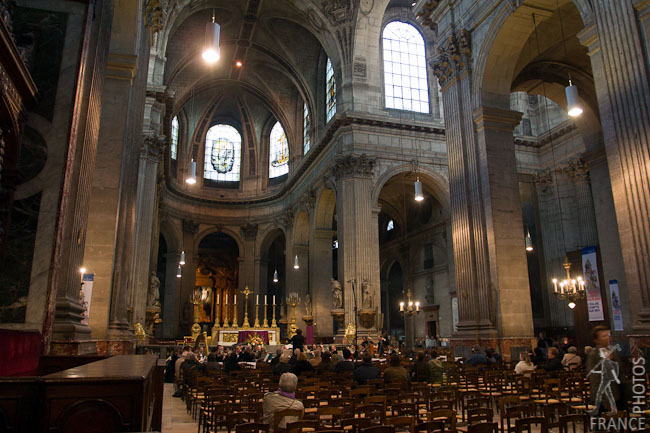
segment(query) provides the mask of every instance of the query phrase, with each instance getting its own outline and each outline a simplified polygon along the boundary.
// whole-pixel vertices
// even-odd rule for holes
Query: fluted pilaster
[[[580,235],[580,246],[582,247],[598,245],[598,232],[597,228],[588,166],[582,159],[577,159],[570,162],[564,170],[574,184],[575,188],[578,216]]]

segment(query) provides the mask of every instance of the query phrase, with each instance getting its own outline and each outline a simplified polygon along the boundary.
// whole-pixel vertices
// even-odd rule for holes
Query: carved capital
[[[141,156],[150,158],[155,159],[160,159],[164,150],[166,146],[166,140],[165,136],[145,135],[143,139],[141,150]]]
[[[332,170],[337,180],[341,178],[352,177],[372,177],[375,164],[376,164],[376,159],[367,157],[365,153],[359,156],[349,155],[337,157]]]
[[[553,181],[550,171],[542,171],[538,172],[533,175],[533,180],[535,184],[542,192],[546,192],[548,188],[552,185]]]
[[[586,162],[580,158],[571,161],[562,169],[568,176],[572,181],[576,183],[589,181],[589,171],[588,166]]]
[[[437,24],[432,20],[431,15],[439,5],[440,1],[430,0],[425,3],[420,11],[416,14],[416,20],[422,24],[423,26],[428,27],[436,33],[437,33]]]
[[[256,237],[258,232],[258,225],[256,224],[246,223],[248,224],[243,225],[240,227],[240,231],[242,236],[245,240],[255,240]]]
[[[198,233],[199,225],[200,224],[195,223],[192,221],[183,219],[182,224],[182,228],[184,233],[187,233],[195,235]]]
[[[309,190],[311,191],[306,192],[301,199],[301,203],[310,211],[314,209],[316,201],[316,196],[314,190]]]
[[[430,63],[433,70],[434,74],[438,79],[441,86],[448,82],[451,78],[459,76],[462,73],[469,70],[471,59],[471,34],[468,30],[460,29],[454,34],[448,37],[438,48],[438,54]]]

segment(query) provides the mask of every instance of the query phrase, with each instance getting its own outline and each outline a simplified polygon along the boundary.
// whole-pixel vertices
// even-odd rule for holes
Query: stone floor
[[[185,404],[181,399],[172,397],[174,390],[174,385],[170,383],[165,383],[164,388],[162,423],[162,433],[196,433],[198,428],[197,421],[192,419],[192,417],[187,413]]]

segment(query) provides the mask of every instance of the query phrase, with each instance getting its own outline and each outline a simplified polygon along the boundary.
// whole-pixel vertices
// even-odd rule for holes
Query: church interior
[[[0,0],[0,340],[10,356],[0,361],[0,431],[87,431],[89,419],[103,419],[98,431],[229,431],[240,425],[222,423],[195,373],[173,371],[167,384],[165,359],[199,359],[214,349],[224,360],[200,374],[235,389],[242,374],[227,373],[229,352],[256,350],[248,391],[274,391],[278,382],[261,352],[282,357],[296,345],[313,358],[350,349],[359,366],[368,352],[381,373],[399,357],[405,369],[413,368],[408,388],[422,397],[408,431],[415,433],[417,422],[434,422],[432,402],[448,387],[456,387],[453,422],[441,431],[477,433],[461,388],[473,384],[498,407],[495,384],[501,396],[523,392],[507,373],[529,353],[543,357],[531,385],[550,394],[541,374],[554,346],[566,357],[571,347],[589,364],[588,351],[605,328],[624,371],[632,378],[631,363],[650,352],[650,0]],[[418,386],[417,366],[420,355],[441,362],[440,382]],[[589,380],[582,365],[580,374],[567,367],[561,386],[580,380],[580,404],[589,409]],[[483,350],[498,354],[492,374],[474,372],[467,362]],[[298,375],[307,423],[309,392],[301,389],[318,381]],[[333,421],[308,431],[344,429]],[[261,399],[241,410],[263,412]],[[90,384],[100,390],[95,398],[83,390]],[[353,424],[354,432],[378,426]],[[184,427],[170,423],[187,416]],[[285,425],[274,420],[270,432]]]

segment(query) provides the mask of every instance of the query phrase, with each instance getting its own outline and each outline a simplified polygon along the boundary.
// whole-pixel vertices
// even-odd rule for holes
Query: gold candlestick
[[[272,320],[271,327],[273,328],[277,328],[276,315],[276,311],[275,296],[273,296],[272,315]]]
[[[233,296],[234,300],[233,309],[233,321],[232,328],[238,328],[237,308],[237,297],[235,293]]]
[[[249,328],[250,328],[250,325],[247,312],[248,298],[248,296],[253,292],[249,290],[248,286],[245,286],[245,290],[241,292],[245,295],[245,312],[244,321],[242,327]]]
[[[266,300],[266,296],[265,294],[264,309],[264,317],[262,327],[264,328],[268,328],[267,313],[267,309],[268,305]]]
[[[288,334],[289,338],[293,337],[296,333],[297,328],[296,323],[295,312],[295,308],[300,301],[298,294],[292,291],[287,298],[287,304],[292,307],[292,315],[290,324],[288,328]]]
[[[259,295],[256,295],[255,314],[255,319],[254,326],[256,329],[260,328],[259,317]]]
[[[229,323],[228,304],[228,295],[227,290],[224,296],[225,296],[225,303],[223,307],[224,324],[223,326],[224,328],[228,328],[230,327]]]

